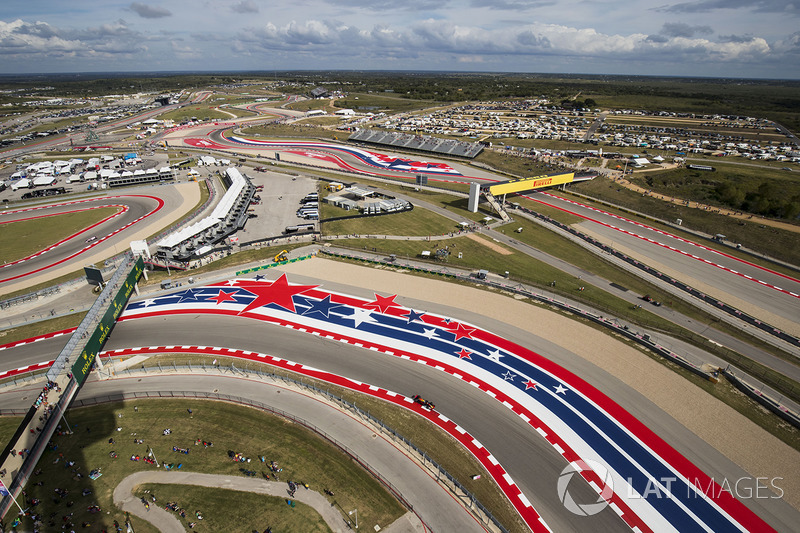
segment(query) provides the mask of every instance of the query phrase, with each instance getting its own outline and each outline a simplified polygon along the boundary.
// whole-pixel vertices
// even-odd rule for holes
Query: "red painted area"
[[[194,147],[211,149],[216,149],[220,150],[227,149],[228,147],[207,139],[193,138],[187,138],[182,141],[187,144]]]

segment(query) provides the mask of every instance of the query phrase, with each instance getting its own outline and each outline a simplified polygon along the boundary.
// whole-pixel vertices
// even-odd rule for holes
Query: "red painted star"
[[[400,307],[400,304],[395,303],[394,300],[398,295],[394,295],[386,297],[380,296],[375,292],[375,300],[364,305],[364,307],[370,308],[371,307],[377,308],[380,313],[385,313],[389,308],[394,307]]]
[[[468,350],[462,348],[462,350],[456,354],[461,358],[459,359],[466,359],[471,360],[470,356],[471,352],[467,351]]]
[[[255,308],[265,306],[273,303],[292,312],[296,312],[294,302],[292,298],[294,295],[299,294],[318,287],[320,285],[289,285],[285,273],[273,283],[258,282],[247,280],[238,282],[237,287],[242,288],[255,295],[255,299],[242,310],[239,314],[245,313]]]
[[[216,301],[217,305],[226,301],[235,301],[235,298],[233,296],[238,291],[232,291],[228,293],[220,289],[217,296],[207,298],[207,300],[211,300]]]
[[[539,390],[537,388],[537,383],[536,383],[529,379],[524,385],[525,385],[525,390],[532,388],[535,390]]]
[[[449,332],[454,334],[455,336],[454,342],[458,341],[461,338],[472,338],[471,335],[477,329],[473,328],[468,328],[458,322],[455,328],[448,328]]]

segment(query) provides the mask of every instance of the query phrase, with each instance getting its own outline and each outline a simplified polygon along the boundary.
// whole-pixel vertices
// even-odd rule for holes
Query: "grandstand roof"
[[[350,136],[348,140],[364,142],[395,147],[400,147],[412,150],[452,155],[468,158],[475,158],[485,147],[479,143],[474,143],[436,137],[413,135],[374,129],[358,129]]]
[[[185,241],[213,227],[226,218],[230,212],[243,189],[246,187],[246,180],[237,169],[232,167],[226,170],[226,175],[230,178],[232,182],[225,194],[209,216],[166,237],[156,244],[163,248],[173,248]]]

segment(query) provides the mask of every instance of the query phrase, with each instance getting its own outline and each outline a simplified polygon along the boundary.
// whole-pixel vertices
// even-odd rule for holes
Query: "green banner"
[[[85,345],[81,354],[72,367],[72,373],[79,385],[83,384],[91,369],[97,355],[101,350],[116,320],[124,309],[135,286],[144,269],[143,260],[140,256],[135,262],[125,281],[120,288],[94,332]]]
[[[315,256],[313,253],[308,255],[302,256],[284,261],[276,263],[274,262],[267,265],[260,266],[251,268],[245,270],[237,271],[235,274],[237,277],[242,275],[267,269],[282,265],[288,264],[308,259]]]

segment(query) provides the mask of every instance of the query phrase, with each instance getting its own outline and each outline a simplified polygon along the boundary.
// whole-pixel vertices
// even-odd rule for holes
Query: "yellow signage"
[[[505,194],[514,193],[559,185],[572,182],[574,178],[574,173],[564,173],[562,174],[557,174],[518,179],[489,186],[489,190],[492,195],[497,196]]]

